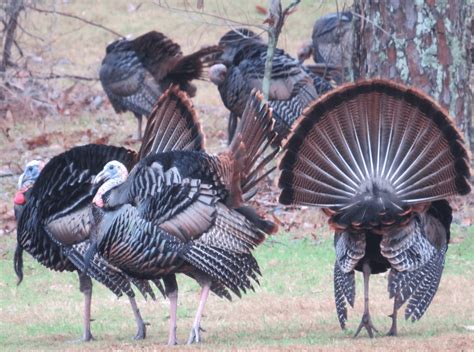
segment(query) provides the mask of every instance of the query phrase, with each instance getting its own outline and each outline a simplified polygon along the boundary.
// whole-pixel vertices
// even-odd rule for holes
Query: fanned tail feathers
[[[148,120],[142,145],[139,152],[140,160],[149,154],[161,153],[174,150],[187,150],[200,151],[204,149],[204,136],[201,129],[200,123],[191,101],[186,94],[176,86],[172,86],[161,96],[156,105]]]
[[[248,100],[241,119],[229,147],[231,153],[237,161],[241,180],[240,185],[244,200],[250,199],[256,192],[255,188],[261,179],[275,169],[275,166],[268,170],[264,170],[267,165],[272,161],[279,152],[279,148],[271,145],[279,146],[278,139],[280,138],[274,130],[274,120],[268,105],[263,103],[263,96],[255,90],[253,90]]]
[[[167,75],[170,80],[174,82],[186,83],[186,82],[191,80],[203,78],[204,70],[207,62],[212,63],[212,57],[223,51],[220,46],[210,46],[209,47],[203,48],[191,54],[181,57],[177,63]]]
[[[410,212],[412,207],[458,194],[464,195],[470,192],[469,180],[470,176],[469,159],[461,136],[444,110],[423,92],[386,80],[375,79],[345,85],[326,94],[307,109],[297,123],[285,147],[286,151],[280,165],[282,171],[279,182],[281,190],[280,202],[284,204],[306,204],[331,209],[333,221],[343,228],[349,225],[355,227],[387,225],[395,218],[404,216]]]

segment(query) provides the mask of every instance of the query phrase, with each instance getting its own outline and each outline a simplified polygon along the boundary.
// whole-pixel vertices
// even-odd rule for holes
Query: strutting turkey
[[[126,294],[130,301],[138,329],[135,339],[143,339],[146,335],[146,328],[137,306],[131,284],[135,285],[145,297],[149,295],[154,299],[154,293],[147,281],[131,279],[98,256],[93,257],[89,277],[82,274],[84,266],[84,257],[89,245],[87,241],[83,241],[88,235],[90,224],[87,214],[94,192],[93,178],[109,160],[120,160],[129,167],[132,162],[135,153],[123,148],[98,145],[89,145],[74,148],[51,159],[46,165],[38,160],[28,163],[24,173],[20,177],[17,193],[14,200],[17,223],[17,246],[14,257],[14,267],[20,284],[23,278],[23,263],[22,254],[24,249],[41,264],[55,271],[77,271],[79,275],[80,290],[84,295],[84,321],[83,340],[88,341],[93,338],[90,330],[91,312],[92,284],[91,277],[103,284],[118,296]],[[156,282],[159,289],[163,291],[160,282]]]
[[[196,88],[191,82],[192,80],[202,78],[205,64],[205,57],[220,51],[216,46],[204,48],[189,55],[183,56],[180,46],[161,33],[155,31],[151,31],[132,40],[123,39],[117,40],[107,46],[106,55],[102,62],[99,74],[102,85],[113,107],[117,113],[132,111],[138,120],[138,127],[137,136],[141,140],[141,124],[143,115],[148,117],[161,94],[172,84],[178,84],[182,90],[186,91],[191,97],[195,95]]]
[[[230,142],[236,129],[238,119],[242,114],[246,104],[246,100],[253,88],[261,90],[267,51],[267,47],[256,34],[246,29],[238,29],[227,33],[221,38],[219,44],[223,51],[221,55],[222,62],[212,66],[209,71],[210,80],[217,85],[224,105],[230,110],[228,133]],[[274,53],[269,100],[269,104],[272,109],[276,124],[275,128],[280,137],[280,142],[289,132],[292,124],[301,113],[305,107],[319,95],[333,88],[327,81],[318,76],[313,74],[297,61],[282,50],[277,48]]]
[[[152,123],[148,123],[140,155],[142,159],[129,174],[123,165],[116,161],[108,163],[97,177],[96,182],[101,185],[94,199],[95,241],[94,249],[110,262],[131,276],[146,279],[163,278],[166,292],[170,299],[170,327],[168,344],[177,344],[176,331],[177,288],[175,273],[184,273],[198,281],[202,288],[200,301],[188,343],[199,342],[201,317],[210,290],[219,296],[231,299],[230,291],[239,296],[248,289],[253,289],[252,280],[258,282],[259,267],[250,250],[264,241],[266,234],[275,232],[277,228],[275,224],[260,217],[255,210],[242,203],[255,194],[257,182],[272,169],[265,171],[266,164],[273,159],[278,151],[269,146],[277,135],[272,130],[273,120],[267,106],[262,104],[261,95],[253,94],[250,99],[231,145],[227,151],[217,155],[207,154],[203,148],[203,138],[195,111],[181,112],[164,122],[154,118]],[[161,111],[166,107],[161,99],[151,116],[162,115]],[[176,99],[188,101],[184,94],[171,90]]]
[[[353,30],[352,25],[353,17],[352,12],[348,11],[331,13],[321,17],[314,24],[312,35],[312,39],[301,48],[298,52],[298,58],[301,63],[312,56],[315,64],[326,64],[328,72],[338,85],[344,81],[345,71],[351,64]],[[324,73],[320,70],[325,68],[317,65],[318,72]]]
[[[460,135],[444,110],[423,92],[385,80],[370,80],[343,86],[327,94],[305,111],[288,140],[280,166],[281,172],[279,183],[281,189],[280,202],[284,204],[303,204],[322,208],[335,232],[336,260],[334,270],[334,287],[337,314],[341,327],[345,327],[347,316],[346,301],[353,307],[355,296],[354,270],[363,271],[365,299],[363,316],[355,336],[365,327],[372,338],[374,330],[369,311],[369,275],[389,270],[388,291],[394,302],[390,335],[397,335],[397,311],[406,302],[405,318],[415,321],[421,318],[430,304],[439,286],[449,241],[452,210],[446,198],[469,193],[469,160]]]

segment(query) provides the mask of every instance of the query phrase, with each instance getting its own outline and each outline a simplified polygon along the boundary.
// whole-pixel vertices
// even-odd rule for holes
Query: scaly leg
[[[398,335],[397,328],[397,311],[398,313],[397,304],[397,296],[395,296],[394,300],[393,313],[390,315],[388,316],[392,318],[392,324],[390,329],[388,333],[387,332],[387,336],[396,336]]]
[[[205,305],[210,291],[211,282],[207,282],[203,284],[201,292],[201,296],[199,306],[195,318],[191,332],[187,343],[190,344],[194,343],[198,343],[201,341],[200,332],[201,329],[200,324]]]
[[[134,337],[135,340],[141,340],[145,339],[146,335],[146,325],[143,320],[142,318],[135,299],[134,297],[129,297],[130,304],[136,321],[137,327],[137,333]]]
[[[168,346],[178,345],[176,332],[177,330],[177,310],[178,292],[178,288],[176,280],[176,276],[174,274],[163,277],[163,281],[165,286],[165,292],[170,301],[170,312],[169,331]]]
[[[373,338],[374,336],[373,332],[378,332],[378,330],[374,327],[370,316],[369,309],[369,280],[371,272],[371,269],[368,262],[366,260],[363,264],[364,289],[364,311],[362,319],[360,324],[353,338],[357,337],[363,327],[367,330],[370,338]]]
[[[137,119],[137,140],[141,140],[142,138],[142,115],[138,114],[135,114],[135,116]]]
[[[83,334],[83,338],[82,340],[86,342],[94,339],[91,333],[91,309],[92,287],[92,282],[89,276],[82,275],[82,273],[79,273],[80,290],[84,295],[84,311]]]

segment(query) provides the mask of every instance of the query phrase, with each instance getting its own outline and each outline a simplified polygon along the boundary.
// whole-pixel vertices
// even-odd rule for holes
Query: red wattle
[[[26,200],[23,192],[22,191],[18,191],[15,196],[14,199],[14,204],[17,205],[24,205],[26,202]]]

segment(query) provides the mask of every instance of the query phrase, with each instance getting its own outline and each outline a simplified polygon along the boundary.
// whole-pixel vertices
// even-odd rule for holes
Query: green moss
[[[406,56],[406,43],[407,43],[406,39],[402,38],[394,38],[397,59],[396,60],[396,67],[399,73],[400,73],[400,77],[404,82],[408,82],[409,80],[409,73],[408,64]]]

